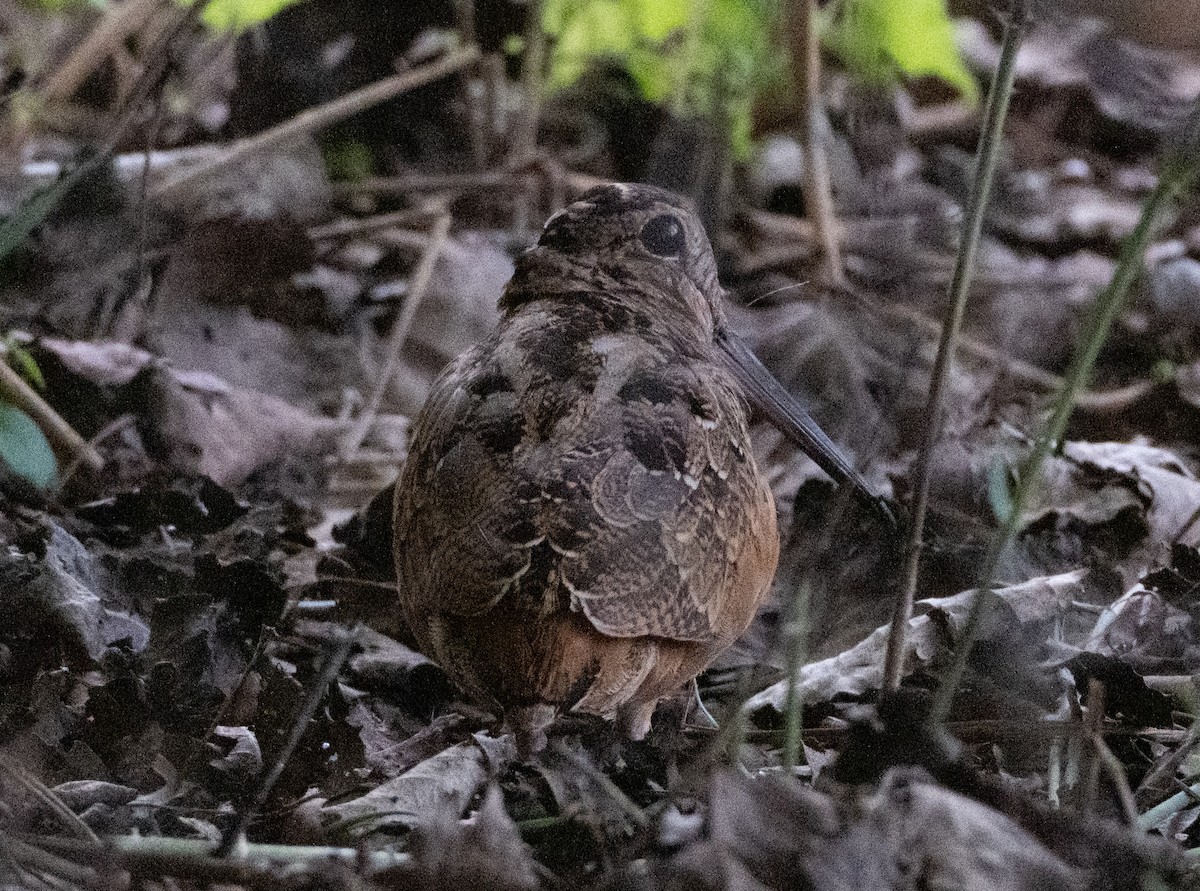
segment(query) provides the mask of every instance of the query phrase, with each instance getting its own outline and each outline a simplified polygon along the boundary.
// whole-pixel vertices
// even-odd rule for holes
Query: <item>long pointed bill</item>
[[[728,366],[744,389],[751,403],[765,414],[776,428],[795,443],[823,470],[837,483],[850,486],[857,497],[889,522],[894,523],[894,517],[884,501],[872,491],[869,485],[810,416],[742,341],[730,332],[719,332],[715,341],[728,361]]]

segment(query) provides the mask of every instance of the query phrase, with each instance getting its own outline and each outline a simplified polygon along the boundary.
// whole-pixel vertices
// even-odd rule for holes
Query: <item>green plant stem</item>
[[[1008,515],[992,539],[982,565],[978,588],[951,663],[944,673],[929,720],[940,725],[946,720],[955,693],[964,673],[969,654],[993,594],[992,587],[1000,556],[1015,539],[1021,518],[1040,482],[1042,465],[1061,440],[1078,396],[1085,388],[1098,355],[1134,281],[1141,270],[1144,254],[1161,216],[1195,180],[1200,163],[1200,103],[1198,99],[1181,141],[1171,152],[1163,166],[1156,188],[1147,199],[1135,229],[1124,241],[1112,281],[1097,298],[1084,336],[1055,398],[1052,414],[1036,438],[1031,452],[1023,465]]]
[[[528,833],[534,833],[569,824],[575,817],[560,814],[518,821],[516,825],[519,833],[523,836]]]
[[[943,326],[931,378],[925,412],[926,428],[916,465],[903,586],[897,599],[888,636],[883,686],[887,692],[899,689],[903,667],[906,630],[912,612],[919,575],[934,453],[942,432],[946,383],[956,355],[957,339],[964,317],[1000,146],[1004,122],[1015,79],[1015,62],[1023,34],[1029,23],[1023,3],[1006,21],[1000,58],[989,94],[977,150],[976,169],[950,289],[949,314]]]
[[[0,401],[6,401],[28,414],[38,425],[52,445],[58,449],[61,456],[68,456],[74,461],[81,461],[93,472],[100,472],[106,464],[102,455],[89,443],[31,386],[4,361],[4,357],[0,353]]]
[[[784,708],[785,730],[783,753],[783,766],[790,775],[799,762],[802,745],[803,703],[798,690],[800,672],[806,658],[807,624],[809,602],[811,598],[811,586],[808,578],[803,578],[796,586],[788,603],[784,637],[787,666],[787,684]]]

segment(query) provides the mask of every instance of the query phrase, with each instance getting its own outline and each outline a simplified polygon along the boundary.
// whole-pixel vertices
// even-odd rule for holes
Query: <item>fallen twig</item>
[[[794,0],[790,5],[792,42],[791,49],[793,72],[799,85],[797,94],[801,120],[800,143],[804,153],[805,167],[802,185],[807,212],[812,222],[822,254],[822,265],[828,281],[835,285],[844,284],[845,275],[840,244],[840,233],[833,201],[826,141],[827,126],[821,107],[819,25],[816,0]]]
[[[1032,364],[1001,349],[961,334],[958,339],[959,354],[998,368],[1015,380],[1047,392],[1059,391],[1064,381],[1061,376]],[[1080,394],[1077,404],[1078,409],[1096,414],[1111,414],[1128,409],[1156,386],[1154,381],[1145,380],[1106,390],[1086,390]],[[884,317],[907,322],[924,329],[931,337],[940,331],[941,323],[918,310],[896,305],[888,305],[862,294],[856,294],[854,298],[872,311]]]
[[[159,0],[131,0],[125,3],[108,5],[101,10],[100,19],[84,39],[76,45],[67,57],[46,79],[41,91],[42,101],[47,104],[69,99],[89,75],[99,67],[124,41],[127,37],[141,27],[159,4]]]
[[[216,844],[203,840],[159,837],[111,836],[102,839],[98,845],[60,837],[20,836],[20,841],[72,859],[95,863],[98,857],[108,855],[117,868],[144,875],[175,876],[209,882],[244,881],[278,887],[281,866],[319,866],[325,864],[340,864],[372,871],[406,865],[413,862],[409,854],[389,851],[366,851],[355,848],[248,843],[242,842],[226,857],[216,856]]]
[[[564,168],[557,160],[541,152],[535,152],[532,156],[516,159],[510,164],[478,172],[437,174],[408,173],[398,176],[369,178],[350,183],[334,184],[334,196],[349,197],[365,193],[377,195],[405,195],[424,192],[451,193],[489,191],[500,189],[515,191],[528,189],[528,185],[523,174],[532,173],[543,175],[551,191],[556,193],[557,206],[561,206],[563,193],[579,194],[610,180]],[[796,220],[800,225],[807,225],[806,221]]]
[[[415,192],[453,192],[503,188],[515,183],[513,170],[502,168],[477,172],[436,174],[412,173],[396,176],[367,178],[353,182],[334,184],[334,194],[340,196],[350,196],[366,193],[378,195],[404,195]]]
[[[328,224],[311,227],[306,233],[308,238],[313,242],[355,236],[387,228],[408,226],[445,211],[440,203],[431,202],[417,207],[360,218],[341,219]]]
[[[399,362],[399,357],[421,302],[428,288],[435,264],[445,245],[448,236],[451,218],[449,213],[444,212],[434,221],[427,245],[412,279],[412,284],[406,299],[392,326],[386,345],[386,358],[384,366],[367,401],[356,422],[343,439],[339,451],[344,461],[354,453],[362,443],[375,418]]]
[[[180,189],[257,153],[289,143],[304,135],[317,131],[403,93],[436,80],[470,65],[479,58],[479,48],[472,46],[451,53],[441,59],[383,79],[324,104],[300,113],[283,123],[256,135],[233,143],[221,154],[198,164],[155,186],[151,191],[151,197],[160,199],[176,192]]]
[[[63,826],[68,829],[78,838],[86,842],[96,843],[98,839],[93,830],[74,813],[52,789],[46,787],[44,783],[25,768],[4,754],[0,754],[0,769],[4,772],[36,798],[51,812],[58,817]]]
[[[744,275],[811,257],[815,249],[810,243],[815,237],[813,226],[809,221],[771,212],[755,210],[747,213],[746,218],[751,225],[781,238],[798,239],[800,244],[779,244],[761,250],[738,269]],[[998,348],[960,333],[958,340],[958,355],[1000,368],[1016,381],[1050,392],[1060,389],[1063,382],[1062,377]],[[1108,390],[1087,390],[1080,394],[1076,408],[1096,414],[1111,414],[1128,409],[1157,385],[1154,381],[1144,380]],[[929,336],[936,337],[941,331],[942,323],[917,309],[894,303],[885,303],[849,286],[843,292],[869,311],[885,319],[904,322],[919,328]],[[853,225],[855,221],[841,221],[843,227]],[[987,278],[985,273],[978,278]]]
[[[1093,734],[1091,740],[1102,768],[1112,786],[1121,807],[1122,817],[1127,825],[1136,827],[1138,819],[1138,808],[1126,774],[1125,767],[1101,737]]]
[[[251,803],[240,812],[236,821],[224,835],[216,853],[220,856],[228,856],[242,839],[245,829],[264,805],[301,739],[318,707],[324,699],[328,688],[334,681],[358,639],[359,633],[357,627],[343,633],[333,644],[294,719],[292,729],[273,766],[262,779]]]

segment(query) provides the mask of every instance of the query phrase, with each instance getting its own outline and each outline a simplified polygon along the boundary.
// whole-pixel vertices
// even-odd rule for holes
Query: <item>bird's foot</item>
[[[548,739],[546,730],[553,721],[556,713],[555,707],[546,703],[540,703],[535,705],[506,710],[506,721],[513,730],[519,754],[522,759],[527,759],[546,748]]]

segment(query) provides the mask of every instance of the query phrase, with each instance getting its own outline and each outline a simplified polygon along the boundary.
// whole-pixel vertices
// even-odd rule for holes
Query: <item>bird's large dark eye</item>
[[[648,221],[641,230],[639,237],[642,244],[653,254],[664,257],[676,257],[682,254],[685,246],[686,238],[682,222],[673,214],[661,214]]]

